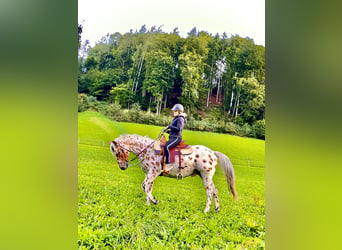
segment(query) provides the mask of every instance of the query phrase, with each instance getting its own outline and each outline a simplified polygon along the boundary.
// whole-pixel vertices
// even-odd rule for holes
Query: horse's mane
[[[138,137],[148,139],[153,140],[153,139],[146,135],[144,136],[137,134],[121,134],[118,138],[118,139],[122,138],[121,139],[129,137]]]

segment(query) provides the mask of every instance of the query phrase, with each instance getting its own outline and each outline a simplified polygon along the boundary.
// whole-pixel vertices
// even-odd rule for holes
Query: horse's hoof
[[[156,199],[153,203],[156,205],[159,203],[158,199],[157,201]]]
[[[220,208],[218,207],[219,208],[215,208],[216,213],[219,213],[220,212]]]

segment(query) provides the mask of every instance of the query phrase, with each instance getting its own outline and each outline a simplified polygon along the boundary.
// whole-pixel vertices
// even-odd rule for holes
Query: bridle
[[[129,160],[125,160],[125,162],[129,164],[129,165],[128,167],[137,165],[139,163],[145,159],[153,149],[153,148],[140,160],[133,164],[130,164],[132,162],[139,158],[142,153],[156,142],[154,140],[152,143],[148,145],[144,148],[138,153],[136,155],[133,159]],[[128,149],[125,147],[116,142],[116,145],[122,149],[127,151],[131,153],[133,153],[133,151],[129,149]],[[116,160],[120,163],[124,162],[124,161]]]
[[[158,139],[153,140],[152,143],[151,143],[145,147],[137,154],[136,155],[132,160],[125,160],[126,163],[130,164],[132,162],[139,158],[142,153],[147,149],[152,146],[155,142],[161,140],[162,136],[166,130],[166,128],[162,129],[157,138]],[[133,164],[128,166],[128,167],[137,165],[139,163],[143,161],[150,153],[153,149],[153,147],[142,159]],[[131,153],[133,153],[133,151],[121,145],[117,142],[115,142],[116,146],[120,147],[122,149]],[[117,160],[120,163],[125,162],[123,161]]]

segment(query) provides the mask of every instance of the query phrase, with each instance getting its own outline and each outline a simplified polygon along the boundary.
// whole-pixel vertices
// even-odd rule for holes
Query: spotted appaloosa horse
[[[230,161],[227,156],[219,152],[210,149],[201,145],[194,145],[192,154],[181,156],[182,169],[178,168],[179,162],[177,157],[167,175],[162,176],[176,177],[180,171],[183,177],[198,175],[203,179],[207,195],[207,199],[206,206],[204,211],[205,213],[209,211],[212,199],[214,197],[216,212],[219,212],[220,207],[219,206],[218,194],[212,179],[217,167],[218,159],[220,164],[224,169],[229,189],[236,200],[237,194],[235,187],[235,181],[234,170]],[[163,171],[161,164],[162,156],[155,154],[153,148],[155,140],[145,136],[128,134],[126,135],[122,135],[110,143],[110,148],[111,152],[116,158],[120,168],[123,170],[127,169],[129,164],[128,157],[130,153],[134,153],[138,159],[139,157],[141,168],[146,173],[146,178],[142,184],[142,188],[147,196],[147,205],[151,201],[155,204],[160,203],[153,197],[152,193],[153,183],[156,177],[160,176]]]

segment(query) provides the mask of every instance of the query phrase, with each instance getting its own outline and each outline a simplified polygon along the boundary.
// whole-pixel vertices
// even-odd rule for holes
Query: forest
[[[78,88],[79,96],[79,111],[83,111],[85,104],[92,100],[96,102],[119,111],[125,109],[129,110],[133,108],[152,113],[157,117],[165,114],[169,115],[170,108],[176,103],[182,103],[189,118],[194,121],[220,124],[224,127],[228,124],[236,126],[245,131],[242,135],[265,139],[265,47],[254,43],[253,39],[248,37],[244,38],[237,35],[228,36],[226,33],[213,35],[205,31],[198,31],[195,26],[185,38],[181,37],[177,28],[168,34],[159,27],[154,26],[148,29],[144,24],[140,29],[122,34],[118,32],[103,37],[92,48],[87,41],[81,42],[82,26],[79,26]],[[230,132],[223,129],[216,132]]]

